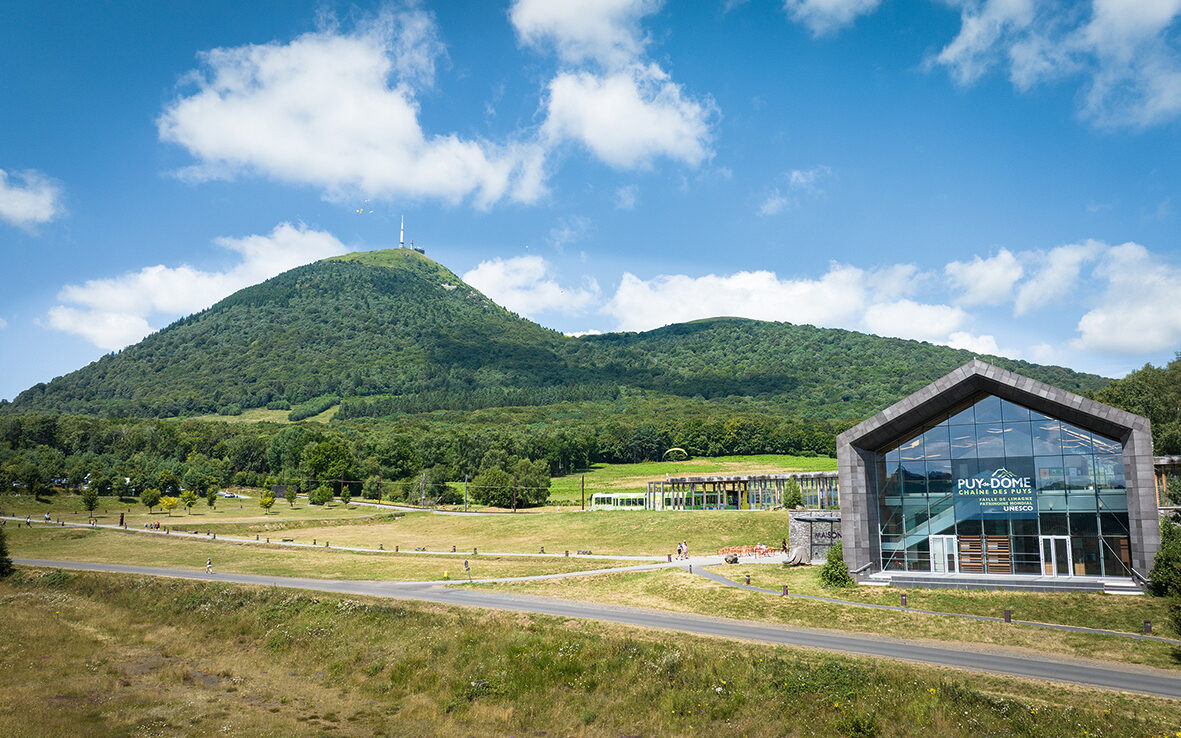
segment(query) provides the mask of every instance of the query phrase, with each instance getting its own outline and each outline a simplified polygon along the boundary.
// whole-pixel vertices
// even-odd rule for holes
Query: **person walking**
[[[208,557],[206,565],[206,574],[213,574],[212,564],[212,559]]]

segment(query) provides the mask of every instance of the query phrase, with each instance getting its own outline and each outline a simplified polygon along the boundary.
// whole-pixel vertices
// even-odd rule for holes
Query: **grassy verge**
[[[778,623],[790,625],[886,635],[901,638],[974,643],[991,648],[1011,648],[1107,661],[1139,664],[1181,670],[1181,648],[1164,643],[1139,641],[1113,636],[1063,632],[1017,625],[974,621],[944,616],[877,610],[814,601],[780,597],[724,586],[678,569],[651,572],[625,572],[585,578],[503,584],[475,585],[512,593],[530,594]]]
[[[466,578],[462,562],[468,560],[474,578],[494,578],[589,570],[633,563],[616,561],[554,558],[541,559],[498,557],[484,555],[459,557],[384,553],[371,554],[319,548],[289,548],[208,540],[80,529],[32,528],[7,531],[10,554],[14,557],[171,567],[196,570],[203,569],[207,558],[212,558],[217,571],[331,579],[421,581],[442,580],[446,571],[452,580]]]
[[[697,458],[684,461],[643,462],[632,464],[594,464],[588,471],[552,478],[550,504],[578,504],[581,500],[582,481],[585,476],[588,504],[592,491],[646,491],[648,482],[671,476],[683,476],[735,474],[778,473],[792,471],[836,471],[835,458],[767,454],[767,455],[732,456]]]
[[[393,521],[389,516],[369,518],[357,524],[316,527],[299,523],[299,540],[311,537],[337,539],[343,545],[377,546],[378,541],[391,550],[395,544],[405,549],[420,546],[486,550],[503,552],[536,553],[543,545],[548,552],[590,550],[596,554],[619,555],[663,555],[675,552],[678,542],[688,540],[692,552],[711,553],[722,546],[778,542],[789,532],[787,511],[703,511],[665,512],[631,511],[564,512],[540,515],[457,516],[415,511]],[[279,519],[223,528],[227,531],[250,533],[288,529]],[[200,530],[224,530],[201,522]]]
[[[1118,736],[1160,734],[1180,729],[1175,702],[815,653],[550,618],[217,584],[109,575],[30,571],[0,583],[1,692],[0,733],[11,736],[90,734],[387,735],[665,735],[974,736],[984,734],[1059,736]]]
[[[786,584],[791,592],[886,605],[900,605],[900,594],[907,594],[907,607],[945,612],[1003,617],[1005,608],[1010,609],[1014,619],[1038,622],[1117,630],[1130,633],[1142,633],[1144,620],[1152,621],[1154,634],[1181,639],[1181,634],[1173,632],[1167,617],[1168,601],[1163,598],[1144,596],[1125,596],[1080,592],[1043,593],[988,590],[928,589],[863,586],[839,590],[826,590],[819,583],[819,567],[741,566],[712,567],[715,572],[742,583],[746,573],[751,575],[751,585],[777,590]]]

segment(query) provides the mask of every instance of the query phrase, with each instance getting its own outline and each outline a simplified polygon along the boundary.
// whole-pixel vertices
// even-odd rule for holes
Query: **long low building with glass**
[[[771,509],[783,506],[784,493],[790,479],[799,486],[805,507],[823,509],[839,507],[838,474],[834,471],[671,477],[662,480],[649,482],[647,493],[622,493],[639,497],[639,502],[626,503],[641,509],[658,510],[750,510]],[[604,504],[609,501],[610,493],[596,493],[592,501],[601,497]]]
[[[853,574],[889,579],[898,575],[999,580],[1026,577],[1085,583],[1088,579],[1125,578],[1142,582],[1159,545],[1159,522],[1149,420],[976,360],[964,366],[838,436],[837,443],[844,557]]]

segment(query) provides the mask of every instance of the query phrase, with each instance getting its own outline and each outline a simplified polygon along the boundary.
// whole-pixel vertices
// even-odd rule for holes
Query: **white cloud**
[[[793,202],[777,188],[773,188],[760,205],[757,213],[763,217],[778,214]]]
[[[1069,295],[1078,282],[1084,264],[1095,259],[1105,247],[1100,243],[1093,241],[1087,241],[1081,244],[1064,245],[1053,249],[1043,256],[1039,256],[1040,265],[1036,273],[1018,288],[1014,305],[1014,315],[1019,316]]]
[[[6,328],[8,324],[6,320],[4,318],[0,318],[0,330],[2,330]]]
[[[975,256],[971,262],[952,262],[946,265],[945,272],[951,284],[958,292],[953,301],[965,305],[999,305],[1012,299],[1016,284],[1024,272],[1022,265],[1012,253],[1002,248],[998,253],[986,259]]]
[[[872,13],[878,6],[881,0],[784,0],[784,9],[793,20],[806,26],[816,37],[832,33],[853,22],[858,16]]]
[[[952,332],[945,344],[953,348],[967,350],[977,354],[998,355],[1014,355],[1003,351],[999,348],[994,335],[976,335],[963,331]]]
[[[615,294],[603,309],[614,317],[620,330],[647,330],[673,323],[718,316],[736,316],[764,320],[814,324],[848,326],[855,323],[863,308],[865,273],[860,269],[834,264],[821,279],[781,280],[771,271],[743,272],[722,276],[712,274],[700,277],[681,275],[662,275],[647,281],[625,272]]]
[[[46,176],[33,170],[10,173],[0,168],[0,219],[25,229],[49,222],[62,213],[61,196],[61,189]]]
[[[217,245],[238,253],[239,263],[225,271],[205,271],[186,265],[177,267],[151,266],[113,278],[90,280],[81,285],[67,285],[59,291],[58,300],[62,303],[49,310],[49,324],[53,328],[82,336],[98,347],[108,350],[119,349],[142,338],[152,331],[148,320],[156,316],[177,317],[199,311],[238,290],[309,262],[347,252],[345,246],[329,233],[283,223],[266,236],[256,235],[240,238],[218,238]]]
[[[587,330],[571,332],[564,334],[571,337],[579,337],[595,335],[602,335],[603,331],[598,330],[594,329],[587,329]]]
[[[1092,0],[1089,8],[1064,0],[1036,3],[1031,0],[961,0],[961,29],[959,35],[928,61],[945,67],[960,84],[974,83],[991,68],[1007,66],[1010,79],[1017,88],[1025,91],[1040,83],[1077,75],[1085,78],[1080,115],[1101,125],[1142,127],[1174,119],[1181,111],[1181,62],[1176,43],[1177,22],[1181,14],[1181,0]]]
[[[542,126],[542,137],[551,147],[565,140],[578,141],[605,163],[618,169],[630,169],[648,166],[655,158],[666,157],[695,167],[710,155],[710,123],[715,111],[712,101],[699,102],[683,94],[683,90],[656,63],[634,65],[602,75],[586,72],[562,72],[548,84],[545,121]]]
[[[495,302],[525,317],[552,311],[570,314],[583,312],[598,301],[600,293],[599,285],[592,279],[586,278],[582,287],[563,287],[553,278],[551,265],[543,258],[536,256],[522,256],[506,259],[498,258],[482,262],[462,276],[465,282],[479,290]]]
[[[615,191],[614,202],[616,208],[623,210],[633,210],[639,202],[639,187],[633,184],[620,187]]]
[[[960,308],[947,305],[921,304],[908,299],[870,305],[863,317],[863,322],[868,331],[879,335],[935,342],[946,340],[967,321],[968,315]]]
[[[1081,317],[1078,324],[1079,335],[1071,344],[1073,348],[1097,352],[1130,355],[1176,350],[1181,344],[1181,301],[1176,300],[1176,289],[1181,280],[1181,269],[1165,262],[1137,243],[1127,243],[1107,249],[1093,275],[1106,285],[1097,305]]]
[[[196,181],[251,173],[285,182],[320,187],[330,199],[357,193],[375,197],[435,198],[453,203],[469,198],[483,208],[505,197],[531,202],[542,193],[542,161],[536,145],[516,142],[498,144],[462,138],[454,134],[427,134],[421,126],[415,88],[430,83],[435,59],[443,52],[431,15],[418,10],[385,13],[349,34],[330,29],[302,35],[290,42],[214,49],[201,54],[202,67],[185,78],[196,89],[170,102],[157,121],[160,139],[184,146],[199,162],[181,173]]]
[[[624,65],[643,54],[644,40],[639,25],[640,19],[658,10],[662,4],[660,0],[548,0],[516,0],[510,12],[510,18],[522,43],[532,46],[551,44],[565,62],[575,64],[592,61],[608,66]]]

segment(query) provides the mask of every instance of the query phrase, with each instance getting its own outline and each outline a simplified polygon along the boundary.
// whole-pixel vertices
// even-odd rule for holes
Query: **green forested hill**
[[[609,405],[631,391],[725,406],[759,407],[800,416],[855,419],[872,413],[972,358],[973,354],[940,346],[838,330],[720,317],[650,331],[571,338],[518,317],[495,304],[439,264],[415,252],[398,249],[347,255],[301,267],[240,291],[204,311],[181,320],[122,351],[20,394],[8,409],[147,417],[236,412],[254,407],[288,407],[320,398],[313,408],[342,397],[339,419],[510,406],[543,406],[567,401]],[[989,361],[1067,389],[1094,393],[1109,382],[1101,377],[991,357]]]

